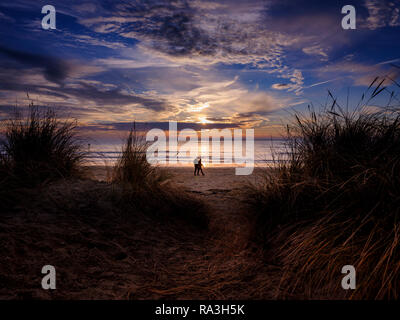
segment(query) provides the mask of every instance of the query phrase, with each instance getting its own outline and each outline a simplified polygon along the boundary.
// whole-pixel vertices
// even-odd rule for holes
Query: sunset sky
[[[400,65],[400,1],[371,0],[359,1],[270,0],[178,1],[68,1],[14,0],[0,2],[0,118],[5,119],[11,115],[16,104],[21,107],[28,105],[27,92],[36,105],[54,107],[59,114],[77,118],[84,132],[105,139],[130,128],[132,121],[146,122],[151,129],[171,120],[184,122],[184,127],[202,128],[247,127],[255,128],[258,136],[278,136],[283,123],[289,120],[293,110],[302,111],[310,102],[317,106],[326,103],[328,88],[344,102],[350,92],[350,103],[357,101],[376,76],[388,75],[396,80],[399,70],[394,65]],[[357,15],[357,30],[343,30],[341,8],[347,4],[355,5]],[[56,30],[43,30],[41,7],[49,3],[56,8]],[[386,103],[386,97],[371,102],[371,107]]]

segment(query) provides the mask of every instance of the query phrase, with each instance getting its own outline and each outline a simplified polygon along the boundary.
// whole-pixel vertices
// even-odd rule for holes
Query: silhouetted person
[[[194,164],[194,175],[196,176],[198,171],[199,157],[196,157],[193,162]]]
[[[202,169],[201,157],[197,157],[196,159],[195,157],[194,164],[194,176],[199,175],[200,171],[201,171],[201,172],[204,177],[204,173]]]
[[[205,175],[202,169],[203,166],[201,162],[201,158],[199,159],[198,168],[198,176],[201,170],[202,175],[204,176]]]

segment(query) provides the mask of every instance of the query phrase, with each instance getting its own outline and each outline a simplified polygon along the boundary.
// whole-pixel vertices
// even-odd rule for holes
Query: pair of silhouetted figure
[[[195,176],[200,174],[200,170],[203,176],[205,175],[202,169],[201,157],[197,157],[196,159],[195,157],[194,164],[194,174]]]

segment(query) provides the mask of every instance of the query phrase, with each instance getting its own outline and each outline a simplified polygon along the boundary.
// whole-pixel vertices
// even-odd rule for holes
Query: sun
[[[209,120],[208,121],[206,117],[199,117],[198,120],[199,118],[199,123],[204,124],[212,123],[213,122]]]

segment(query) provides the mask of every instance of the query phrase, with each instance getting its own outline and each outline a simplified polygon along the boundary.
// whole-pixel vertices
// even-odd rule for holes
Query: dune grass
[[[33,105],[29,105],[29,114],[16,113],[14,118],[2,123],[3,138],[0,144],[0,209],[7,210],[25,202],[29,203],[28,197],[34,196],[43,187],[61,180],[83,180],[88,179],[88,169],[85,165],[85,158],[86,154],[83,150],[83,140],[78,138],[76,133],[77,121],[61,121],[53,110],[42,111]],[[118,206],[127,212],[144,212],[158,219],[166,221],[176,219],[182,219],[201,227],[207,227],[207,220],[203,203],[169,183],[169,174],[165,171],[148,163],[146,157],[147,144],[143,135],[133,128],[123,146],[122,152],[112,171],[112,177],[110,182],[113,188],[109,200],[113,206]]]
[[[4,122],[4,137],[0,143],[1,161],[0,159],[2,176],[8,178],[12,177],[17,185],[23,186],[32,187],[48,181],[53,181],[62,178],[76,177],[82,175],[82,166],[85,156],[78,138],[75,133],[76,121],[61,121],[52,110],[40,111],[37,107],[30,105],[28,115],[24,117],[21,113],[16,112],[14,118]]]
[[[155,186],[167,181],[169,177],[167,170],[162,170],[156,166],[152,166],[147,160],[146,153],[149,143],[146,141],[143,133],[136,130],[134,123],[132,129],[131,129],[127,138],[123,145],[121,155],[118,159],[112,171],[112,181],[115,183],[129,184],[130,186],[147,187]]]
[[[166,168],[162,168],[152,165],[147,161],[146,152],[149,145],[146,141],[143,133],[136,130],[135,123],[122,147],[121,155],[117,160],[112,172],[112,184],[120,187],[120,205],[127,207],[133,207],[146,210],[148,214],[155,216],[159,219],[174,220],[183,220],[200,228],[206,228],[208,224],[208,219],[205,213],[205,207],[202,201],[190,195],[184,190],[182,190],[173,185],[170,180],[171,175]]]
[[[85,172],[83,165],[85,156],[78,137],[75,132],[77,121],[59,119],[51,109],[42,110],[30,103],[26,116],[16,110],[13,119],[1,121],[0,158],[0,210],[8,210],[24,201],[28,201],[30,194],[38,188],[56,180],[83,177]]]
[[[266,173],[262,183],[248,187],[247,194],[255,216],[255,236],[265,247],[273,250],[276,261],[283,267],[277,298],[334,298],[367,299],[400,298],[400,252],[399,248],[400,226],[399,218],[400,208],[400,115],[397,110],[387,107],[378,112],[368,112],[367,102],[352,112],[342,108],[330,93],[333,103],[317,112],[310,108],[307,115],[296,115],[294,125],[288,128],[288,159],[279,163],[276,169]],[[357,289],[346,291],[341,288],[341,268],[345,265],[353,265],[357,272]],[[371,98],[383,91],[382,82],[371,92]]]

